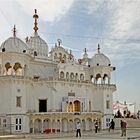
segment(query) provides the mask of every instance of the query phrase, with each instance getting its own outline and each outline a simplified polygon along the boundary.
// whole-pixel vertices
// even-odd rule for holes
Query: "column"
[[[44,132],[43,128],[44,129],[43,125],[44,127],[44,121],[45,120],[41,119],[41,133],[45,133]]]
[[[34,133],[34,119],[32,120],[33,126],[33,135]]]

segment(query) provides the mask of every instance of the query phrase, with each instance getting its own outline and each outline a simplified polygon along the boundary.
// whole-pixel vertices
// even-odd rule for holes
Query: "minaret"
[[[38,26],[37,20],[39,17],[37,14],[37,10],[35,8],[35,15],[34,13],[33,17],[35,20],[34,24],[34,28],[33,28],[35,32],[34,33],[36,36],[37,34],[38,27],[37,24]]]

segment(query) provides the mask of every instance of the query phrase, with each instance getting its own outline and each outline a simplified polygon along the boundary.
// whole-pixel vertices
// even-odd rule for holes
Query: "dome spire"
[[[38,28],[37,23],[38,25],[37,20],[39,17],[37,14],[37,10],[35,8],[35,15],[34,13],[33,17],[35,20],[34,24],[34,28],[33,28],[35,32],[36,35],[37,33]]]
[[[87,53],[87,49],[85,47],[84,49],[85,55]]]
[[[98,54],[100,54],[100,45],[98,43],[98,48],[97,51],[98,49]]]
[[[12,31],[13,31],[13,37],[16,37],[16,26],[14,24],[14,27]]]

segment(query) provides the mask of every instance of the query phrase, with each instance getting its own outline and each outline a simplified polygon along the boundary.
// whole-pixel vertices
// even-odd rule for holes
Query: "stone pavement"
[[[82,137],[80,138],[76,138],[75,136],[75,132],[67,133],[59,133],[43,134],[29,134],[13,135],[6,135],[0,136],[0,139],[7,140],[36,140],[34,139],[42,140],[46,139],[49,140],[53,140],[51,139],[58,140],[66,140],[64,139],[73,140],[80,140],[78,139],[87,140],[92,140],[90,139],[95,140],[132,140],[130,139],[140,140],[140,130],[138,129],[139,130],[129,129],[131,130],[127,130],[127,136],[125,137],[121,137],[120,134],[120,130],[115,130],[114,132],[102,131],[96,134],[95,133],[90,131],[91,132],[82,132]]]

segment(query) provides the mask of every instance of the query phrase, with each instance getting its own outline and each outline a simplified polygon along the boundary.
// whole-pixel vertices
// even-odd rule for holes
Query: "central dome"
[[[33,52],[30,52],[36,54],[35,56],[38,58],[47,58],[48,56],[48,45],[47,44],[39,35],[35,34],[35,35],[30,37],[30,38],[27,42],[27,43],[29,46],[29,50]]]
[[[34,13],[33,17],[35,20],[34,25],[34,29],[33,27],[34,31],[34,36],[30,37],[29,41],[27,37],[27,40],[26,41],[29,47],[30,53],[33,54],[34,57],[39,58],[44,58],[42,59],[47,58],[48,58],[48,46],[46,42],[39,36],[37,30],[38,30],[38,26],[36,25],[38,25],[37,20],[39,17],[37,14],[37,10],[35,8],[35,15]]]

